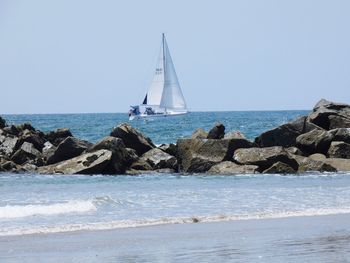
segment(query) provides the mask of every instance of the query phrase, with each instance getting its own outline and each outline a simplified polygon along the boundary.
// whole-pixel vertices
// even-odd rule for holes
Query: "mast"
[[[164,78],[163,87],[163,93],[164,91],[165,86],[166,74],[165,76],[166,72],[166,68],[165,53],[165,35],[166,34],[162,33],[162,43],[163,59],[163,74]],[[166,112],[166,106],[165,108],[165,114]]]

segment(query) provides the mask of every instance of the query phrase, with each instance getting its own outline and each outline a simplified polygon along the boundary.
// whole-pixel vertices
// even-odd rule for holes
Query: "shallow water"
[[[255,175],[227,176],[200,175],[194,176],[164,175],[116,176],[16,175],[3,173],[0,177],[0,190],[2,197],[0,203],[0,236],[37,233],[50,233],[83,230],[97,230],[163,224],[189,223],[194,221],[207,222],[215,221],[238,220],[257,218],[275,218],[308,215],[322,215],[350,213],[350,174],[310,174],[303,176]]]

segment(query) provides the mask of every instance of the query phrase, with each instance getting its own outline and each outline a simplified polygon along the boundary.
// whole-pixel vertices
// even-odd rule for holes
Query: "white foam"
[[[6,219],[19,218],[40,215],[53,215],[69,213],[80,213],[85,212],[92,211],[97,209],[93,201],[93,200],[82,201],[78,200],[68,201],[63,203],[45,204],[40,204],[18,205],[9,205],[0,207],[0,219]]]
[[[178,224],[204,222],[216,222],[261,219],[272,219],[292,217],[311,216],[331,215],[342,214],[350,214],[350,206],[349,208],[315,209],[309,209],[302,211],[273,213],[245,215],[234,215],[202,216],[180,217],[156,219],[134,220],[126,220],[94,223],[78,224],[72,224],[48,227],[23,228],[11,229],[0,229],[0,236],[10,236],[34,234],[45,234],[65,232],[84,231],[90,231],[107,230],[123,228],[128,228],[159,225],[170,224]]]

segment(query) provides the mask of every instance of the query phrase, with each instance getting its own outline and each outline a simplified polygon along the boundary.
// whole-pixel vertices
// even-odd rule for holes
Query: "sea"
[[[280,175],[245,174],[232,176],[207,174],[193,175],[171,174],[145,174],[136,176],[118,175],[113,176],[103,175],[49,175],[0,173],[0,237],[8,237],[30,235],[131,228],[146,226],[246,220],[344,214],[350,213],[350,173],[319,173],[313,172],[304,174]],[[249,139],[253,139],[263,132],[308,113],[308,111],[248,111],[246,112],[193,112],[185,116],[145,121],[132,121],[131,125],[150,137],[155,144],[175,143],[178,138],[189,137],[196,128],[208,130],[217,122],[223,123],[228,131],[240,131]],[[108,136],[114,126],[128,121],[127,114],[115,113],[97,114],[49,114],[27,115],[3,115],[9,124],[31,123],[35,127],[45,132],[64,127],[69,128],[74,136],[94,142]]]

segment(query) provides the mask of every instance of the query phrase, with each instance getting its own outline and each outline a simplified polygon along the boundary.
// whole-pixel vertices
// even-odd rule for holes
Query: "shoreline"
[[[10,260],[14,262],[21,261],[24,257],[29,262],[33,262],[41,258],[46,258],[50,262],[78,259],[82,261],[96,262],[117,260],[123,262],[130,260],[140,262],[161,262],[168,261],[191,262],[197,259],[202,259],[206,262],[213,260],[259,260],[259,262],[277,262],[282,259],[295,260],[315,260],[320,257],[332,262],[343,260],[350,257],[350,214],[335,214],[337,215],[306,216],[271,219],[254,219],[219,222],[207,222],[196,224],[177,224],[94,231],[83,231],[63,233],[0,237],[0,261]]]

